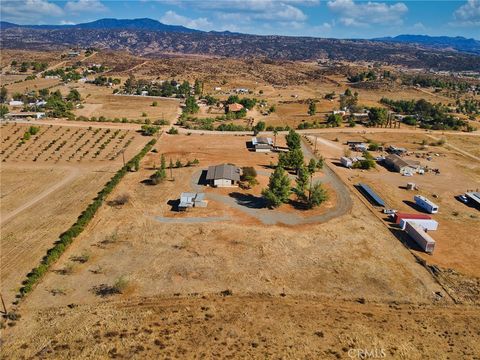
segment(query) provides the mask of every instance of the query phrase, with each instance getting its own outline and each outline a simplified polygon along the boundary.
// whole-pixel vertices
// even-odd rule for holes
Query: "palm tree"
[[[276,147],[276,138],[278,134],[278,130],[276,129],[273,130],[274,138],[274,147]]]

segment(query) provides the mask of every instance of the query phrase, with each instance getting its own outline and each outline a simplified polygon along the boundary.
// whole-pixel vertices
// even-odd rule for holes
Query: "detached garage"
[[[239,167],[229,164],[220,164],[222,165],[209,166],[207,173],[206,179],[211,186],[218,187],[229,187],[238,186],[240,179],[240,173],[241,171]]]

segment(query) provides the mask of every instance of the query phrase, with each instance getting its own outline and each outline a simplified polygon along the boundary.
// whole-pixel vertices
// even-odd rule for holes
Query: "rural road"
[[[11,219],[17,215],[21,212],[27,209],[42,200],[49,195],[75,179],[78,175],[80,171],[76,168],[72,168],[70,174],[58,182],[54,184],[37,195],[32,198],[31,199],[14,210],[1,217],[0,224],[3,224]]]

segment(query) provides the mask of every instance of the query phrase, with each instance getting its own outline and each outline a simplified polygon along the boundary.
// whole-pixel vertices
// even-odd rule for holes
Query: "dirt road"
[[[14,210],[8,213],[0,219],[0,225],[5,223],[17,215],[21,212],[27,209],[42,200],[49,195],[72,181],[78,176],[80,172],[78,168],[71,167],[71,173],[60,181],[54,184],[42,192],[31,198],[31,199]]]

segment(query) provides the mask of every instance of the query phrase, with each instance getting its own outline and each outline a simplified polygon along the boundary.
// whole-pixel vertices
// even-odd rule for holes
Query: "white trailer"
[[[407,222],[406,225],[405,230],[408,235],[422,248],[422,250],[428,253],[433,253],[435,246],[435,240],[428,234],[422,229],[422,227],[411,222]]]
[[[341,164],[346,167],[349,168],[351,168],[353,164],[353,163],[352,159],[351,159],[347,157],[341,157],[340,160]]]
[[[438,222],[432,219],[401,219],[399,225],[402,230],[406,230],[405,229],[407,223],[411,223],[417,225],[423,229],[426,230],[430,231],[434,231],[438,229]]]
[[[420,195],[415,195],[414,198],[415,203],[419,206],[425,210],[430,213],[437,213],[439,209],[438,205],[435,204],[426,198]]]

